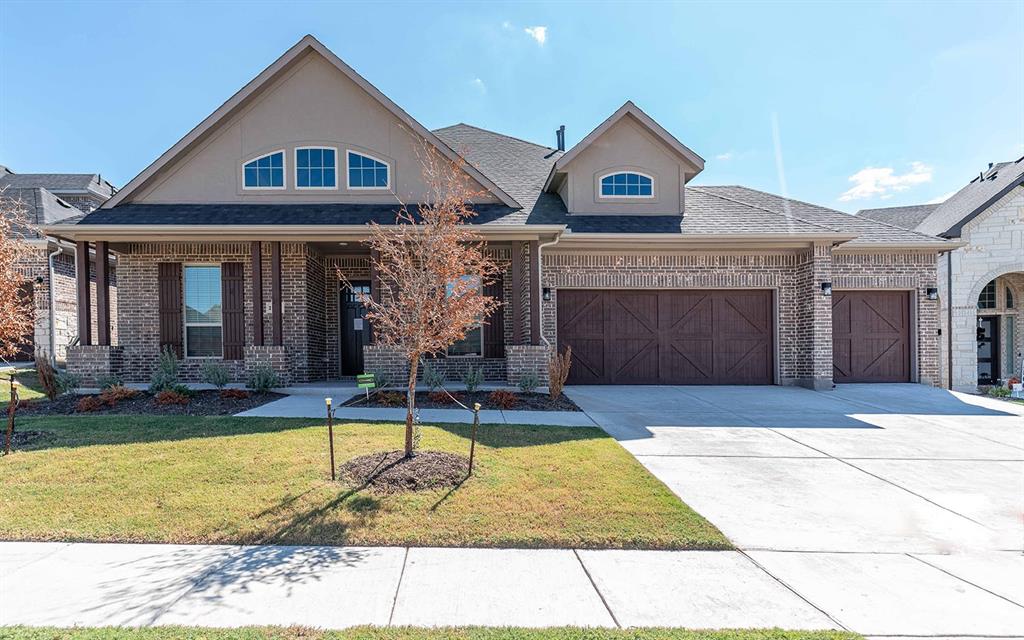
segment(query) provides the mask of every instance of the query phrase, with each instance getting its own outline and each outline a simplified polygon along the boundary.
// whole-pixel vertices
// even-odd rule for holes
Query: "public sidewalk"
[[[1024,607],[1011,601],[1019,554],[988,558],[985,566],[1008,571],[1003,595],[960,579],[958,566],[902,554],[829,554],[774,552],[526,550],[478,549],[156,545],[0,542],[0,625],[195,625],[199,626],[288,625],[339,628],[355,625],[672,626],[696,628],[775,627],[790,629],[845,628],[871,635],[974,635],[1007,636],[1024,633]],[[828,589],[801,590],[800,573],[835,574]],[[774,571],[789,566],[791,579],[780,578]]]

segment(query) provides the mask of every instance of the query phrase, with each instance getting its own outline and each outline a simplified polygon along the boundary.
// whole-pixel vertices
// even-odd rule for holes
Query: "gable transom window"
[[[187,357],[223,357],[221,270],[220,266],[204,265],[184,265],[184,297],[185,353]]]
[[[348,167],[348,189],[386,189],[390,187],[390,168],[387,163],[369,156],[350,151],[347,153]]]
[[[1015,309],[1015,302],[1013,293],[1010,287],[1006,287],[1005,292],[1005,307],[1008,309]]]
[[[284,151],[277,151],[252,160],[244,165],[243,174],[243,186],[247,189],[284,189]]]
[[[296,188],[326,188],[331,189],[335,188],[337,183],[336,150],[332,148],[301,147],[296,149]]]
[[[993,280],[987,284],[981,292],[978,299],[977,306],[978,309],[996,309],[996,282]]]
[[[600,181],[601,197],[653,198],[653,180],[650,176],[634,172],[621,172],[603,176]]]

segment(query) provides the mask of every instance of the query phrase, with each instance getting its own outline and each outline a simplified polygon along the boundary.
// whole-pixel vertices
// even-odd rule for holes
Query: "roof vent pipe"
[[[561,125],[556,131],[557,149],[559,151],[565,151],[565,125]]]

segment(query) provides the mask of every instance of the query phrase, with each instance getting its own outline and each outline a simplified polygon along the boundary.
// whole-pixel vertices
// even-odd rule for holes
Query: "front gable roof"
[[[691,177],[704,169],[704,159],[687,147],[631,101],[627,101],[608,118],[592,131],[571,149],[561,156],[553,166],[545,184],[545,190],[550,188],[556,174],[564,172],[567,166],[586,149],[621,120],[627,116],[631,117],[664,144],[685,162],[693,168]]]
[[[205,140],[221,122],[226,120],[250,103],[266,88],[307,54],[314,53],[320,55],[350,79],[397,118],[413,132],[433,146],[449,160],[462,163],[467,173],[508,207],[520,208],[519,203],[471,164],[467,163],[447,144],[413,118],[311,35],[307,35],[287,51],[133,179],[120,191],[104,204],[102,208],[110,208],[131,200],[132,195],[139,192],[155,178]]]
[[[940,205],[935,210],[919,227],[921,232],[950,237],[959,237],[964,226],[981,214],[1016,187],[1024,185],[1024,156],[1013,162],[1007,162],[994,165]]]

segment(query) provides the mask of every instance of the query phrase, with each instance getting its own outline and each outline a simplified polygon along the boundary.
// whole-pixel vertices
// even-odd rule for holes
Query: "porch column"
[[[511,290],[512,294],[511,309],[513,323],[512,344],[517,345],[522,343],[523,335],[522,300],[523,287],[522,270],[523,261],[522,256],[524,246],[522,242],[512,242],[511,269]]]
[[[281,259],[281,241],[274,241],[272,245],[271,267],[272,293],[272,323],[273,345],[278,346],[283,345],[282,290]]]
[[[809,347],[810,365],[810,387],[816,390],[830,390],[833,385],[832,304],[832,298],[822,295],[821,282],[832,282],[832,267],[831,244],[815,243],[812,247],[810,258],[810,305],[807,329],[810,341]]]
[[[540,345],[542,288],[538,277],[539,267],[539,241],[529,241],[529,282],[531,283],[529,299],[530,309],[530,345]]]
[[[251,263],[252,279],[253,323],[253,346],[263,346],[264,339],[263,291],[261,242],[255,240],[251,245],[252,265]]]
[[[79,240],[76,244],[76,272],[78,325],[79,345],[88,346],[92,344],[91,337],[91,310],[89,242]]]
[[[97,344],[103,346],[110,346],[111,340],[110,305],[109,296],[109,278],[110,274],[109,265],[109,246],[107,241],[97,241],[95,245],[95,257],[97,300]]]

